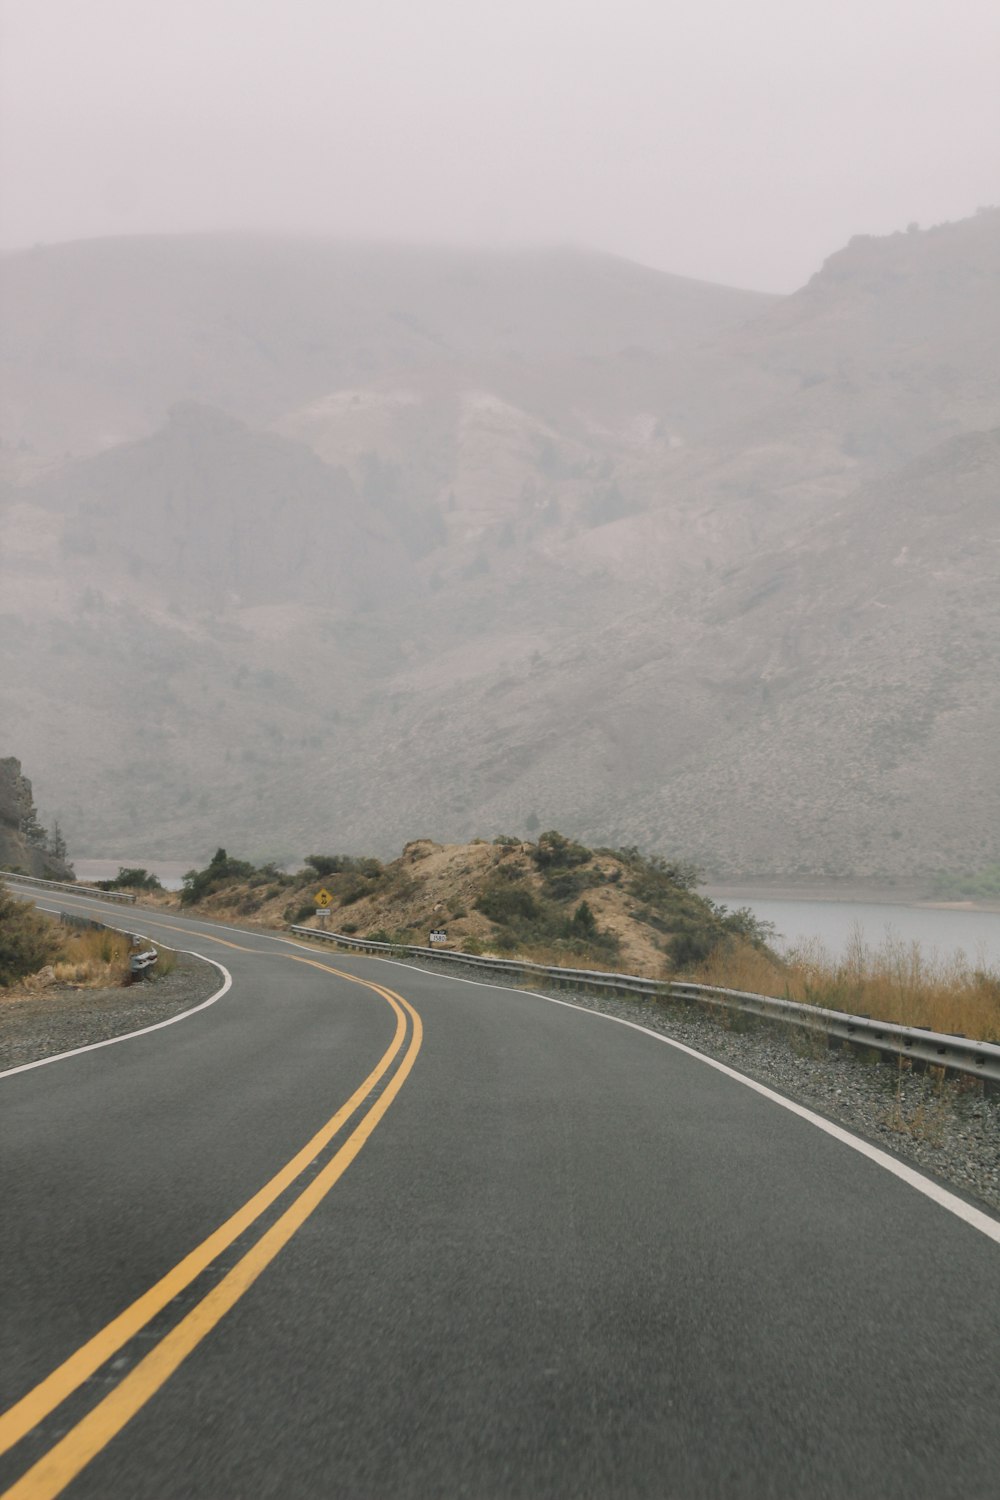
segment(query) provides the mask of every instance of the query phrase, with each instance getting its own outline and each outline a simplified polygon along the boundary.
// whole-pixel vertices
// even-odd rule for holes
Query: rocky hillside
[[[444,846],[426,838],[409,842],[398,859],[384,865],[374,857],[310,856],[309,867],[294,877],[232,859],[222,848],[203,870],[189,874],[179,901],[188,909],[266,926],[291,922],[317,926],[315,895],[323,891],[331,897],[326,924],[333,931],[426,946],[431,930],[445,931],[449,946],[469,952],[520,956],[568,966],[589,966],[659,977],[696,966],[721,948],[759,943],[764,934],[747,911],[731,913],[696,894],[688,867],[642,856],[635,850],[590,849],[551,830],[533,842],[508,836]]]
[[[996,583],[1000,536],[1000,211],[930,231],[851,241],[790,299],[715,289],[584,253],[486,255],[210,238],[53,247],[2,260],[12,311],[1,352],[7,392],[6,487],[0,491],[0,713],[22,726],[23,750],[81,854],[204,859],[219,838],[280,862],[315,842],[389,854],[416,824],[449,841],[555,823],[593,844],[631,844],[693,858],[715,875],[828,875],[919,880],[1000,860]]]
[[[34,803],[31,782],[22,774],[21,763],[14,757],[0,758],[0,871],[6,870],[36,877],[63,880],[73,880],[72,870],[65,859],[52,851],[50,837],[40,825]]]

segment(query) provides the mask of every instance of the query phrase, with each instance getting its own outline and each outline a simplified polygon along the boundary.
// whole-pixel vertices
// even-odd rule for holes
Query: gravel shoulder
[[[1000,1098],[984,1096],[980,1082],[902,1071],[885,1064],[867,1062],[853,1050],[828,1048],[819,1039],[738,1013],[664,1001],[608,997],[539,988],[534,992],[645,1026],[707,1055],[799,1102],[948,1185],[976,1203],[1000,1212]],[[482,983],[524,989],[487,974]],[[433,962],[416,962],[412,966],[441,971]]]
[[[55,985],[37,992],[0,993],[0,1071],[134,1031],[168,1019],[208,999],[223,983],[217,968],[190,955],[178,953],[175,969],[168,975],[123,987],[100,989]]]

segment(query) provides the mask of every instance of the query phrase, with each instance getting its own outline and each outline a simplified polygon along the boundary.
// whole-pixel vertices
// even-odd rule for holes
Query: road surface
[[[1000,1457],[1000,1231],[945,1192],[929,1197],[810,1118],[652,1034],[540,997],[192,920],[45,893],[44,905],[89,912],[216,960],[233,981],[214,1003],[161,1030],[1,1076],[3,1340],[0,1494],[161,1500],[359,1497],[573,1497],[706,1497],[995,1497]]]

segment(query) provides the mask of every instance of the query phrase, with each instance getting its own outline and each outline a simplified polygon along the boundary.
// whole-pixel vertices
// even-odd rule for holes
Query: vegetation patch
[[[220,846],[207,867],[200,871],[191,869],[184,875],[180,899],[182,906],[194,905],[204,901],[210,896],[227,886],[247,881],[258,873],[251,863],[229,857],[226,850]]]
[[[695,977],[704,983],[765,994],[890,1022],[990,1041],[1000,1041],[1000,973],[969,963],[961,953],[945,958],[927,954],[918,943],[888,937],[876,948],[856,936],[842,956],[834,957],[817,942],[802,945],[782,959],[766,949],[745,944],[737,949],[719,949],[701,966]]]
[[[134,890],[138,892],[158,892],[164,890],[160,880],[144,868],[138,867],[120,867],[115,878],[96,882],[97,888],[108,891],[115,890]]]
[[[39,911],[30,903],[17,900],[0,884],[0,988],[9,989],[15,986],[38,989],[50,984],[67,985],[79,988],[111,988],[129,982],[132,946],[128,934],[99,926],[69,926]],[[157,944],[158,960],[149,977],[155,979],[166,977],[176,965],[176,953]]]
[[[62,951],[63,941],[58,925],[37,910],[32,904],[17,900],[0,883],[0,986],[7,987],[53,963]]]
[[[943,898],[996,901],[1000,901],[1000,864],[991,864],[974,874],[964,875],[940,875],[935,882],[935,894]]]

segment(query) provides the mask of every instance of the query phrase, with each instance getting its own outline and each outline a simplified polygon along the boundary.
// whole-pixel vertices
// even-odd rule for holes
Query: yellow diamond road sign
[[[324,888],[315,893],[316,905],[321,908],[327,908],[331,904],[333,897],[329,891]]]

